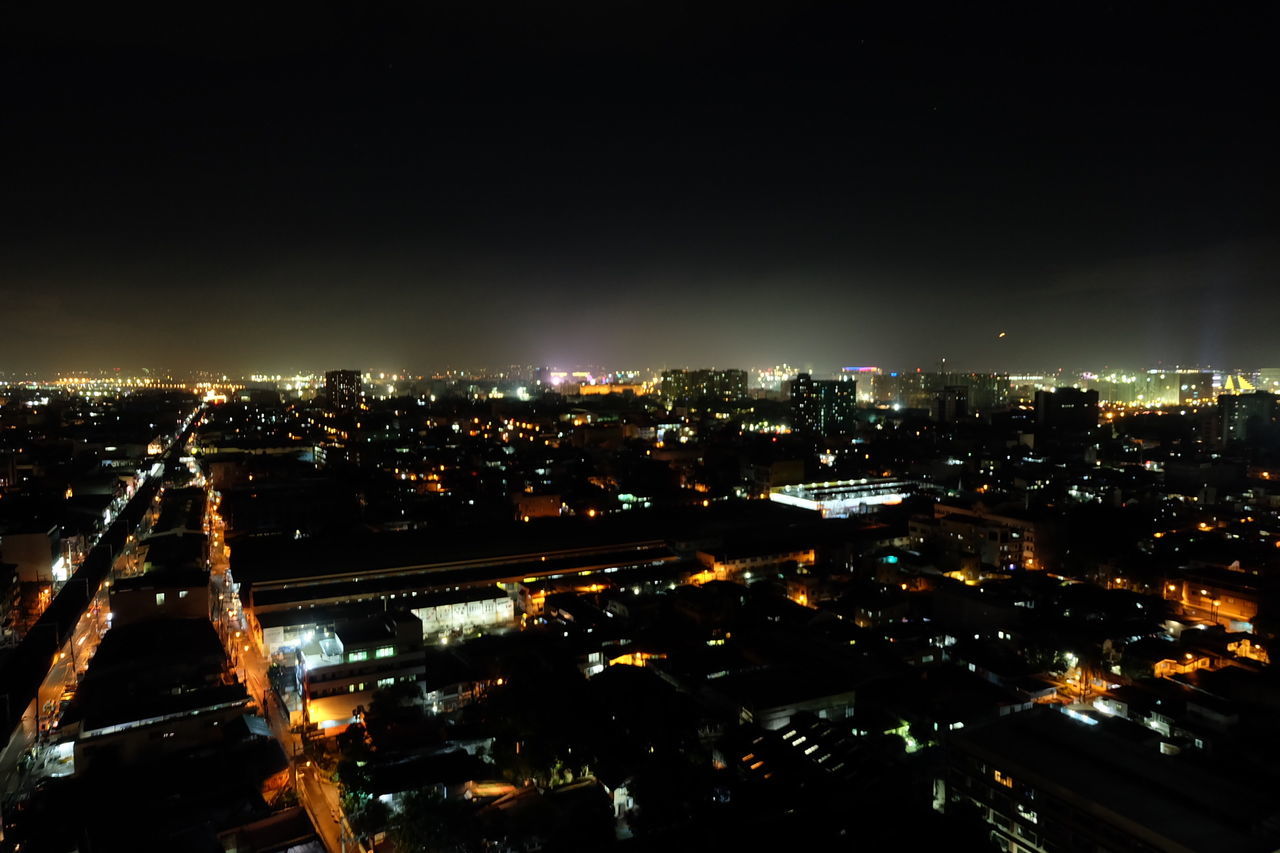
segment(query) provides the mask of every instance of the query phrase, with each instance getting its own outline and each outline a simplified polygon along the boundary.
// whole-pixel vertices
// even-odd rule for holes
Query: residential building
[[[1218,401],[1221,424],[1221,440],[1224,445],[1238,444],[1255,441],[1262,431],[1276,422],[1280,407],[1276,404],[1280,397],[1269,392],[1257,391],[1251,393],[1239,394],[1224,394],[1219,396]]]
[[[662,371],[661,395],[668,408],[678,404],[695,403],[704,400],[732,402],[747,396],[748,380],[746,370],[729,369],[721,370],[712,369]]]
[[[831,435],[847,433],[852,430],[856,413],[856,380],[851,378],[839,380],[814,380],[809,373],[800,373],[791,384],[792,427],[803,433],[819,435]]]
[[[329,412],[335,413],[348,413],[359,409],[363,402],[363,378],[360,370],[334,370],[325,373],[325,389]]]

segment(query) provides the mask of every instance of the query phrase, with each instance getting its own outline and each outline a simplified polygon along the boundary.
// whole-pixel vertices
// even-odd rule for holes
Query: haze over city
[[[834,11],[818,5],[719,10],[642,5],[591,11],[572,3],[488,13],[395,5],[380,12],[310,10],[302,20],[269,12],[190,24],[170,16],[128,25],[105,14],[52,22],[35,12],[13,13],[5,32],[6,196],[2,254],[6,328],[0,359],[13,370],[160,365],[241,372],[349,363],[414,369],[514,363],[669,365],[774,363],[932,365],[942,357],[971,370],[1113,365],[1262,363],[1279,262],[1274,245],[1276,114],[1269,106],[1265,11],[1190,9],[1166,16],[1156,4],[1126,4],[1090,15],[1049,17],[1018,8],[952,8],[921,16],[894,8]]]

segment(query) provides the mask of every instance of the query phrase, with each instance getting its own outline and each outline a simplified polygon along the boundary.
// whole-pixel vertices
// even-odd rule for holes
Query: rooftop
[[[1093,802],[1098,813],[1113,820],[1136,824],[1153,847],[1199,851],[1207,853],[1273,850],[1277,837],[1268,842],[1250,835],[1249,828],[1276,814],[1277,808],[1269,792],[1275,790],[1273,779],[1260,786],[1241,776],[1239,770],[1208,766],[1183,756],[1167,756],[1109,731],[1107,726],[1089,726],[1047,708],[1006,717],[988,725],[963,729],[950,737],[953,745],[977,755],[1018,780],[1051,794]]]

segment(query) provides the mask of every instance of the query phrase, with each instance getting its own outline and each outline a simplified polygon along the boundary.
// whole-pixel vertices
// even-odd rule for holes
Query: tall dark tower
[[[349,413],[359,409],[363,401],[363,392],[362,373],[358,370],[334,370],[325,373],[325,386],[328,410],[333,413]]]
[[[1276,395],[1263,391],[1256,391],[1251,393],[1235,395],[1221,394],[1218,399],[1221,424],[1221,444],[1228,445],[1254,442],[1265,428],[1273,424],[1276,420],[1280,407]]]

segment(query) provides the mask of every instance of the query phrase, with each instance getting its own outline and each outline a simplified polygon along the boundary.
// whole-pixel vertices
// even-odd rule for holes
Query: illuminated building
[[[1258,371],[1256,383],[1256,387],[1261,390],[1268,390],[1274,392],[1280,392],[1280,368],[1264,368]]]
[[[661,392],[664,401],[669,407],[678,404],[710,400],[732,402],[747,396],[747,374],[745,370],[729,369],[723,370],[700,369],[696,370],[663,370]]]
[[[1143,377],[1139,377],[1137,401],[1151,406],[1166,405],[1176,405],[1180,403],[1182,378],[1178,371],[1165,371],[1152,369],[1148,371]]]
[[[576,387],[576,393],[580,396],[592,396],[614,394],[627,394],[642,395],[648,393],[648,386],[640,383],[615,383],[611,384],[583,384],[566,389],[573,394],[573,387]]]
[[[423,596],[414,601],[413,612],[422,622],[424,636],[431,636],[452,631],[508,625],[514,622],[516,614],[513,600],[505,590],[495,585],[491,587],[443,592]]]
[[[789,381],[799,372],[788,364],[784,364],[766,369],[756,370],[756,387],[769,391],[780,391],[785,383]]]
[[[326,730],[343,726],[353,720],[356,706],[369,704],[374,692],[398,683],[417,683],[423,679],[425,672],[421,622],[415,615],[401,611],[391,611],[365,618],[340,622],[331,633],[305,637],[298,651],[303,666],[308,720]]]
[[[1251,632],[1260,604],[1265,598],[1264,585],[1258,577],[1250,573],[1225,567],[1204,566],[1184,571],[1181,576],[1166,579],[1163,592],[1165,600],[1177,603],[1182,611],[1203,619],[1210,619],[1226,626],[1232,631]]]
[[[325,373],[325,388],[329,411],[336,413],[352,412],[360,408],[363,401],[363,384],[361,371],[356,370],[334,370]]]
[[[1221,392],[1227,394],[1234,394],[1245,393],[1257,390],[1263,390],[1256,387],[1248,377],[1242,374],[1228,374],[1223,379]]]
[[[737,580],[754,572],[765,572],[791,565],[812,566],[816,557],[814,548],[738,547],[729,546],[720,548],[697,552],[698,562],[718,580]]]
[[[914,489],[914,485],[907,481],[896,479],[860,479],[851,480],[803,484],[776,488],[771,491],[770,499],[775,502],[819,512],[825,518],[843,518],[851,515],[872,512],[879,506],[900,504]]]
[[[1178,404],[1186,406],[1196,406],[1213,402],[1215,396],[1214,375],[1211,371],[1189,370],[1179,370],[1178,375]]]
[[[856,413],[856,381],[850,379],[833,381],[813,380],[809,373],[800,373],[791,384],[791,401],[793,425],[798,431],[820,435],[830,435],[846,433],[852,430]]]
[[[937,394],[948,388],[965,388],[968,409],[975,412],[988,412],[1003,409],[1009,404],[1013,386],[1009,375],[996,373],[925,372],[919,370],[912,372],[882,374],[870,373],[872,392],[870,396],[876,403],[904,408],[936,410]],[[1031,377],[1018,377],[1023,381]]]

